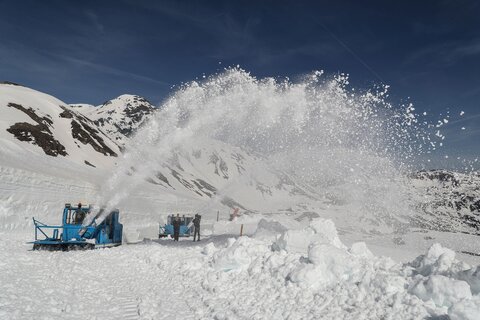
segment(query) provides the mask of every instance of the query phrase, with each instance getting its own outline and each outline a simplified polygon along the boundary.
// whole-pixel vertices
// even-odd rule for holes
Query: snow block
[[[473,268],[459,272],[457,276],[458,279],[461,280],[466,281],[470,286],[471,290],[473,294],[480,294],[480,266],[478,266]]]
[[[434,274],[440,274],[448,272],[451,270],[452,265],[455,261],[455,252],[447,248],[443,248],[440,244],[436,243],[431,246],[427,252],[427,253],[416,258],[410,265],[416,270],[416,272],[424,276],[428,276]]]
[[[258,223],[257,229],[253,235],[254,238],[261,240],[276,240],[277,237],[288,230],[284,225],[277,221],[270,221],[262,218]]]
[[[226,248],[220,250],[213,254],[212,264],[215,270],[222,271],[229,271],[237,269],[244,269],[249,267],[252,261],[256,259],[258,256],[262,256],[266,253],[271,251],[265,243],[246,237],[241,237],[236,240],[232,238],[228,241]]]
[[[346,249],[346,247],[339,238],[334,224],[331,220],[319,218],[311,221],[309,226],[303,229],[297,230],[286,230],[274,244],[274,249],[281,250],[285,250],[288,252],[304,254],[308,253],[309,246],[314,243],[319,244],[328,244],[341,249]]]
[[[452,306],[449,310],[449,316],[451,320],[475,320],[479,319],[480,315],[480,296],[475,296],[470,300],[464,300]]]
[[[352,259],[351,255],[345,250],[329,244],[318,243],[310,246],[308,253],[308,259],[311,263],[302,265],[290,274],[290,280],[295,283],[306,285],[310,287],[318,289],[324,287],[329,286],[341,281],[347,280],[353,275],[356,264]]]
[[[432,300],[437,307],[450,307],[459,302],[465,299],[471,299],[472,295],[470,290],[470,286],[464,281],[455,280],[441,275],[433,275],[424,280],[418,281],[410,291],[412,293],[424,301]]]
[[[212,242],[209,242],[202,250],[202,254],[209,256],[211,255],[217,250],[215,246]]]
[[[295,253],[306,254],[309,246],[315,233],[312,229],[307,228],[302,230],[289,230],[285,231],[275,243],[273,247],[277,250],[284,250],[291,253]]]
[[[373,258],[374,257],[373,253],[369,250],[365,242],[356,242],[358,243],[353,243],[349,251],[352,255],[359,257],[369,258]]]

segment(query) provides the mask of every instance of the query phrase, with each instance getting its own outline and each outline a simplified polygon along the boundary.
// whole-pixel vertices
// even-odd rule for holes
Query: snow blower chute
[[[121,245],[123,226],[119,222],[119,210],[112,210],[103,221],[97,224],[96,219],[102,214],[101,210],[87,227],[82,224],[90,212],[90,206],[82,207],[80,204],[76,207],[66,203],[63,212],[62,225],[58,226],[51,225],[47,225],[33,218],[35,229],[35,241],[33,241],[33,250],[60,250],[64,251],[73,250],[81,250],[115,246]],[[43,235],[44,239],[38,239]]]

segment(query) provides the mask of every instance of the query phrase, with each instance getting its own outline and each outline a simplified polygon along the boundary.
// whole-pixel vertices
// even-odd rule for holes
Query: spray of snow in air
[[[388,86],[377,86],[369,90],[360,91],[350,87],[347,75],[326,76],[321,72],[314,72],[295,82],[270,78],[258,79],[238,68],[230,68],[220,74],[186,84],[179,89],[161,106],[161,110],[141,129],[128,147],[118,169],[104,186],[97,202],[113,208],[162,163],[166,161],[176,149],[206,139],[215,139],[259,155],[272,167],[285,172],[311,186],[324,197],[337,204],[348,203],[356,205],[359,211],[377,212],[388,215],[406,214],[408,210],[407,205],[403,206],[407,190],[403,183],[403,176],[418,156],[438,147],[437,143],[442,140],[441,131],[435,136],[430,136],[422,129],[425,125],[417,120],[413,105],[392,106],[388,101]]]

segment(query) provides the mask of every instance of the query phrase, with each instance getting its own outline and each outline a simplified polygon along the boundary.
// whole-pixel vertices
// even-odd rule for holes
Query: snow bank
[[[241,237],[237,240],[232,238],[228,239],[227,247],[213,255],[212,266],[217,270],[227,271],[249,267],[252,262],[252,259],[262,256],[269,251],[267,246],[262,242],[245,237]]]
[[[449,315],[452,320],[472,320],[479,319],[480,313],[480,296],[476,295],[471,299],[464,300],[452,306],[449,310]]]
[[[10,240],[0,240],[0,306],[0,319],[30,319],[39,314],[49,319],[77,319],[92,314],[99,318],[122,318],[129,310],[142,319],[180,318],[185,319],[408,319],[442,318],[478,320],[480,312],[479,267],[472,267],[457,260],[453,251],[436,245],[410,263],[400,265],[389,258],[373,255],[364,243],[355,243],[348,247],[339,240],[335,227],[330,220],[316,219],[304,228],[284,230],[285,224],[261,222],[258,230],[258,238],[246,237],[228,238],[224,236],[203,238],[201,242],[145,241],[135,245],[125,245],[115,248],[81,252],[46,252],[28,251],[30,245]],[[263,239],[266,229],[273,240]]]
[[[436,305],[442,307],[442,306],[449,307],[465,299],[471,299],[472,295],[468,283],[464,281],[459,281],[439,275],[433,275],[423,280],[418,282],[412,287],[411,292],[424,301],[432,300]]]
[[[288,230],[287,227],[278,221],[270,221],[265,219],[261,219],[258,223],[257,229],[253,235],[254,239],[269,240],[276,240],[277,236],[282,233]]]
[[[468,264],[462,262],[455,259],[455,252],[447,248],[442,247],[440,244],[433,244],[427,252],[427,253],[416,258],[411,264],[415,271],[417,273],[424,276],[428,276],[434,274],[441,274],[445,275],[450,276],[464,270],[468,269]]]
[[[456,278],[466,281],[470,286],[472,293],[477,295],[480,294],[480,266],[479,266],[472,268],[459,272],[456,274]]]
[[[239,236],[241,231],[243,235],[251,235],[255,233],[259,221],[259,217],[242,217],[236,219],[233,221],[217,221],[213,223],[213,234],[216,235],[229,234],[235,236]],[[243,224],[243,229],[241,228]]]
[[[444,312],[449,314],[452,319],[478,319],[480,312],[480,276],[479,267],[472,267],[465,263],[460,261],[455,258],[455,252],[447,248],[443,248],[440,244],[434,244],[425,254],[418,257],[407,266],[407,268],[412,268],[412,277],[410,281],[409,292],[415,295],[424,301],[431,304],[439,312]]]
[[[211,267],[206,272],[202,286],[206,293],[205,301],[208,301],[209,316],[220,318],[247,319],[279,318],[318,319],[316,318],[415,319],[447,315],[452,319],[478,319],[480,304],[478,268],[473,268],[455,259],[455,252],[437,245],[433,246],[424,254],[407,264],[398,264],[389,258],[374,256],[364,243],[355,243],[349,248],[341,242],[332,220],[315,219],[304,229],[285,230],[281,223],[260,222],[256,238],[242,237],[238,239],[229,239],[224,247],[207,246],[204,250]],[[278,233],[272,242],[264,239],[264,234],[272,235]]]
[[[346,248],[338,237],[337,231],[334,224],[331,220],[321,219],[316,219],[311,222],[309,226],[303,229],[297,230],[286,230],[274,244],[274,248],[291,252],[302,253],[307,253],[310,245],[314,243],[321,244],[327,244],[332,245],[340,249],[344,249]]]

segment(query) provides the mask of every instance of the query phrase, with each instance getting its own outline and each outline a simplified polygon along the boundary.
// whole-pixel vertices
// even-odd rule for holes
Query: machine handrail
[[[63,226],[55,226],[47,225],[34,218],[32,218],[34,223],[36,227],[41,228],[63,228]]]
[[[56,229],[56,230],[65,228],[62,226],[50,226],[43,223],[39,221],[32,217],[35,227],[35,240],[38,240],[38,235],[37,230],[41,232],[45,237],[47,239],[53,239],[47,235],[42,229],[45,228]],[[55,237],[56,233],[54,230],[54,235]],[[58,231],[57,232],[58,234]]]
[[[58,228],[56,229],[61,228],[66,228],[63,226],[52,226],[44,225],[40,225],[36,227],[39,228]]]

